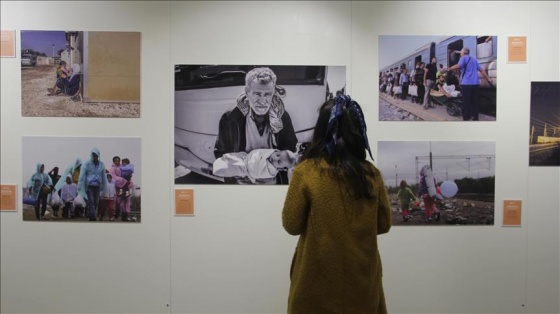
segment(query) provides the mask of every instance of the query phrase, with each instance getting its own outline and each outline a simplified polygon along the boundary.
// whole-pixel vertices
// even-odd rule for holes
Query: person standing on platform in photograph
[[[392,88],[394,81],[394,77],[393,68],[391,68],[389,73],[387,77],[387,86],[391,86],[388,88],[387,87],[386,93],[392,95]]]
[[[409,82],[410,82],[409,86],[414,86],[417,92],[417,88],[416,84],[415,79],[416,72],[419,67],[420,63],[418,62],[412,70],[409,76]],[[417,93],[411,92],[411,101],[413,104],[416,103],[417,99]]]
[[[435,107],[431,103],[429,95],[430,90],[435,89],[437,69],[437,58],[433,57],[430,63],[426,67],[424,74],[423,80],[424,84],[426,90],[424,98],[424,109],[426,110],[431,107]]]
[[[371,155],[363,113],[359,105],[348,96],[343,95],[328,101],[321,106],[311,143],[305,152],[301,162],[295,167],[285,200],[282,215],[283,228],[291,235],[300,235],[290,270],[291,283],[288,300],[288,313],[387,313],[382,281],[382,266],[377,244],[377,235],[389,232],[391,225],[391,211],[389,199],[381,173],[372,163],[366,160],[366,151]]]
[[[393,68],[395,69],[393,81],[393,88],[392,95],[395,99],[396,98],[400,97],[400,93],[402,92],[402,89],[398,88],[400,87],[400,75],[401,75],[400,71],[398,67]]]
[[[100,159],[100,151],[96,148],[91,149],[90,159],[82,167],[79,178],[78,187],[79,194],[85,199],[87,199],[87,204],[89,221],[96,221],[96,213],[99,203],[100,193],[105,187],[107,183],[107,178],[105,172],[105,168],[104,164]]]
[[[297,141],[291,118],[285,108],[281,97],[285,95],[285,90],[276,84],[277,78],[275,73],[267,67],[254,68],[245,75],[245,92],[238,97],[236,106],[223,114],[219,122],[219,128],[214,150],[215,157],[220,158],[224,153],[241,152],[248,153],[255,149],[270,149],[289,150],[295,153]],[[275,178],[256,180],[261,184],[288,184],[287,172],[281,171]],[[225,178],[226,183],[250,183],[249,179]]]
[[[485,70],[481,67],[476,58],[470,56],[470,49],[466,47],[461,49],[459,62],[449,68],[450,71],[461,68],[461,92],[463,99],[462,113],[464,121],[479,121],[479,86],[480,84],[478,74],[479,72],[492,86],[492,82]]]
[[[415,83],[417,86],[417,93],[416,102],[421,105],[424,103],[425,88],[424,83],[424,76],[425,70],[424,68],[425,64],[424,62],[420,62],[419,66],[415,71],[414,79]]]
[[[49,175],[44,172],[45,167],[43,163],[37,162],[36,165],[36,172],[32,175],[27,184],[29,195],[36,200],[37,200],[34,206],[37,220],[43,220],[45,215],[47,204],[47,200],[48,196],[51,191],[52,181]]]
[[[399,82],[402,88],[401,98],[402,100],[406,100],[408,94],[409,80],[409,76],[407,72],[407,69],[403,67],[402,69],[402,73],[401,73]]]

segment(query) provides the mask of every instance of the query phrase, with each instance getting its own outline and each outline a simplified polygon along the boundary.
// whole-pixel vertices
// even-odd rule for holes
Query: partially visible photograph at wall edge
[[[560,81],[535,81],[531,83],[530,117],[529,142],[529,166],[549,166],[556,167],[560,166]]]

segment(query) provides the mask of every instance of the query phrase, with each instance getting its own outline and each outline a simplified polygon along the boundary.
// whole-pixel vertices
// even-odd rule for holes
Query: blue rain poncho
[[[43,184],[50,187],[52,186],[52,181],[50,177],[47,173],[43,172],[40,172],[40,169],[43,164],[41,162],[37,162],[36,165],[36,173],[33,174],[29,180],[27,184],[28,189],[31,188],[31,195],[29,195],[35,199],[38,199]]]
[[[106,170],[104,164],[101,160],[101,156],[99,151],[97,148],[93,148],[90,155],[90,159],[82,165],[78,182],[78,194],[87,200],[87,190],[89,185],[96,185],[100,187],[100,191],[103,191],[105,186],[107,182]],[[94,152],[98,157],[98,164],[96,165],[93,160],[93,156]]]
[[[78,157],[75,162],[69,165],[68,166],[62,175],[61,178],[66,178],[69,174],[73,179],[74,173],[82,164],[82,160]],[[61,190],[62,186],[66,183],[65,180],[59,180],[55,186],[55,190],[57,191]],[[77,184],[79,182],[73,182]]]

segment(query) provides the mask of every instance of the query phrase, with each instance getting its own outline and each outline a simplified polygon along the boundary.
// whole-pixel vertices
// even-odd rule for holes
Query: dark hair
[[[130,160],[128,158],[124,158],[120,161],[123,163],[130,164]]]
[[[114,156],[112,159],[112,160],[114,163],[117,158],[119,161],[121,160],[119,156]]]
[[[365,198],[371,199],[373,197],[372,190],[372,185],[368,178],[375,178],[373,168],[366,160],[366,142],[360,128],[360,123],[353,109],[349,106],[343,106],[336,130],[336,139],[332,156],[327,152],[327,144],[334,134],[328,129],[331,110],[336,105],[336,99],[326,101],[320,108],[318,119],[315,127],[312,140],[305,152],[301,160],[314,159],[317,163],[319,159],[325,159],[329,165],[328,174],[339,182],[343,182],[347,189],[356,199]]]
[[[400,183],[400,188],[403,189],[407,187],[408,185],[406,181],[404,180],[403,179]]]

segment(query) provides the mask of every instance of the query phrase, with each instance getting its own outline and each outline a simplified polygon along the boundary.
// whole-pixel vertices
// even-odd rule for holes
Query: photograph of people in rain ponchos
[[[137,222],[141,221],[140,191],[141,175],[141,151],[139,138],[98,138],[46,137],[23,137],[23,172],[26,180],[23,196],[23,221],[76,221],[89,222],[104,221]],[[32,173],[28,165],[36,158],[41,158],[42,162],[32,162],[35,166]],[[115,171],[115,158],[118,158],[119,165]],[[59,175],[59,165],[65,171]],[[121,165],[119,156],[123,156],[123,165]],[[44,169],[52,169],[48,174]],[[62,207],[62,214],[58,212]]]

